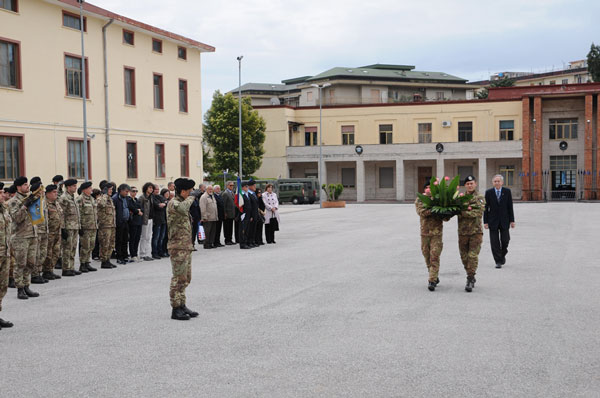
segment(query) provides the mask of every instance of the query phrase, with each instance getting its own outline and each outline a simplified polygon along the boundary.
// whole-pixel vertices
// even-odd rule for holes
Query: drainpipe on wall
[[[107,172],[107,180],[111,182],[111,171],[110,148],[110,138],[109,134],[110,128],[110,124],[108,102],[108,87],[107,64],[107,54],[106,35],[106,31],[109,26],[114,22],[114,19],[110,19],[109,22],[104,25],[102,29],[103,39],[103,52],[104,74],[104,91],[105,99],[104,97],[105,113],[105,132],[106,150]]]

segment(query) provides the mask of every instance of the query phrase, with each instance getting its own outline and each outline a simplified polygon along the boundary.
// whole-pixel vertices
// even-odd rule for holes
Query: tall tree
[[[217,90],[214,94],[211,107],[206,113],[203,133],[205,142],[211,147],[214,161],[214,170],[223,170],[238,171],[239,163],[238,99],[230,93],[224,94]],[[260,168],[264,151],[263,145],[265,140],[266,122],[252,107],[250,98],[242,98],[242,170],[245,177],[251,175]]]
[[[590,74],[593,81],[596,82],[600,82],[600,46],[596,45],[592,42],[590,50],[587,56],[588,70]]]

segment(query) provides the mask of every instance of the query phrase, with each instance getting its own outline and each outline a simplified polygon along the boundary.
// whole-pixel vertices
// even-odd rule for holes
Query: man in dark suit
[[[233,240],[233,227],[236,216],[237,207],[235,206],[235,202],[233,189],[234,185],[232,181],[228,181],[225,192],[222,195],[223,202],[224,208],[224,218],[223,225],[224,231],[225,245],[234,245]],[[236,243],[239,242],[238,235],[239,237],[239,227],[236,221]]]
[[[509,228],[515,228],[515,223],[511,190],[507,188],[503,188],[503,176],[497,174],[492,181],[494,187],[486,191],[485,196],[486,203],[484,215],[484,227],[490,231],[490,241],[494,258],[496,264],[496,268],[501,268],[506,262],[505,258],[510,238]]]
[[[256,226],[258,221],[259,214],[258,207],[258,199],[256,193],[256,182],[251,179],[248,183],[248,196],[252,204],[251,223],[250,221],[248,236],[248,245],[251,247],[259,247],[255,243],[256,230]]]
[[[251,249],[253,246],[250,245],[250,241],[249,236],[251,221],[253,211],[252,207],[252,203],[250,199],[250,194],[248,191],[248,182],[243,182],[241,183],[243,202],[243,212],[239,215],[240,219],[240,249]]]
[[[221,189],[219,185],[214,185],[213,188],[214,192],[214,196],[217,206],[218,219],[215,225],[215,237],[214,241],[213,246],[218,247],[223,247],[224,245],[220,243],[220,239],[224,219],[225,219],[224,201],[221,195]]]

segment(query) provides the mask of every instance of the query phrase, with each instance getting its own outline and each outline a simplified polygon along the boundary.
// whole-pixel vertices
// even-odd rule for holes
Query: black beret
[[[103,180],[99,183],[99,187],[101,190],[104,189],[105,185],[109,182],[107,180]]]
[[[83,190],[91,187],[92,186],[92,182],[91,181],[87,181],[85,182],[80,185],[80,189],[83,191]]]
[[[52,192],[53,191],[57,190],[57,186],[53,184],[52,184],[45,186],[45,192],[48,193]]]
[[[80,195],[81,195],[81,187],[78,187],[77,190],[77,194]]]
[[[11,194],[12,194],[16,193],[17,189],[15,185],[14,184],[10,186],[6,191],[7,192]]]
[[[475,177],[472,175],[468,175],[465,179],[463,185],[466,185],[466,183],[472,181],[476,181]]]
[[[249,185],[248,182],[242,182],[241,185],[241,187],[247,187]]]
[[[252,186],[257,184],[256,183],[255,180],[251,179],[250,179],[247,184],[248,186]]]
[[[66,179],[68,180],[64,181],[64,185],[67,187],[78,184],[76,179]]]
[[[37,191],[41,186],[41,182],[37,182],[33,184],[30,187],[30,191],[33,192]]]
[[[176,188],[180,190],[184,190],[193,189],[195,185],[195,183],[193,180],[185,178],[179,178],[174,181]]]
[[[38,176],[33,177],[30,181],[31,186],[32,185],[37,183],[40,182],[40,183],[42,182],[40,177]]]
[[[63,176],[61,175],[57,175],[52,178],[52,182],[59,182],[64,180]]]
[[[424,183],[423,188],[424,189],[426,189],[429,185],[430,187],[430,181],[428,180]]]
[[[4,183],[2,182],[0,182],[0,189],[1,191],[4,187]]]
[[[28,182],[28,181],[27,177],[21,176],[14,180],[14,183],[15,187],[19,187]]]

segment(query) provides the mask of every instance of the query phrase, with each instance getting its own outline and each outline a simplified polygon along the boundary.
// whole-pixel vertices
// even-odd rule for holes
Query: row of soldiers
[[[477,190],[477,184],[474,176],[470,175],[465,178],[464,183],[466,193],[473,196],[467,205],[467,209],[458,214],[458,232],[460,257],[467,275],[467,281],[465,287],[466,292],[472,292],[476,281],[475,277],[478,266],[478,259],[483,239],[482,219],[485,207],[485,199]],[[421,200],[417,199],[415,203],[417,213],[420,217],[421,249],[429,272],[428,289],[433,292],[440,282],[439,277],[440,258],[443,246],[443,219],[433,214],[430,210],[425,208]],[[425,195],[431,196],[428,182],[424,185]]]
[[[100,185],[102,191],[97,200],[92,196],[92,182],[84,182],[77,189],[77,180],[71,179],[63,180],[63,176],[58,175],[53,178],[52,184],[44,186],[39,177],[33,177],[30,182],[26,177],[18,177],[10,188],[0,184],[0,306],[9,286],[17,289],[17,298],[24,300],[40,295],[31,289],[30,284],[43,283],[63,277],[70,277],[98,270],[91,266],[91,255],[98,234],[102,268],[112,269],[117,267],[109,261],[115,245],[115,209],[111,196],[115,188],[113,183],[104,182]],[[80,265],[79,270],[75,270],[75,257],[78,245]],[[0,320],[0,327],[11,327],[12,323]],[[62,269],[62,275],[54,274],[55,268]],[[81,193],[76,197],[75,192]]]

